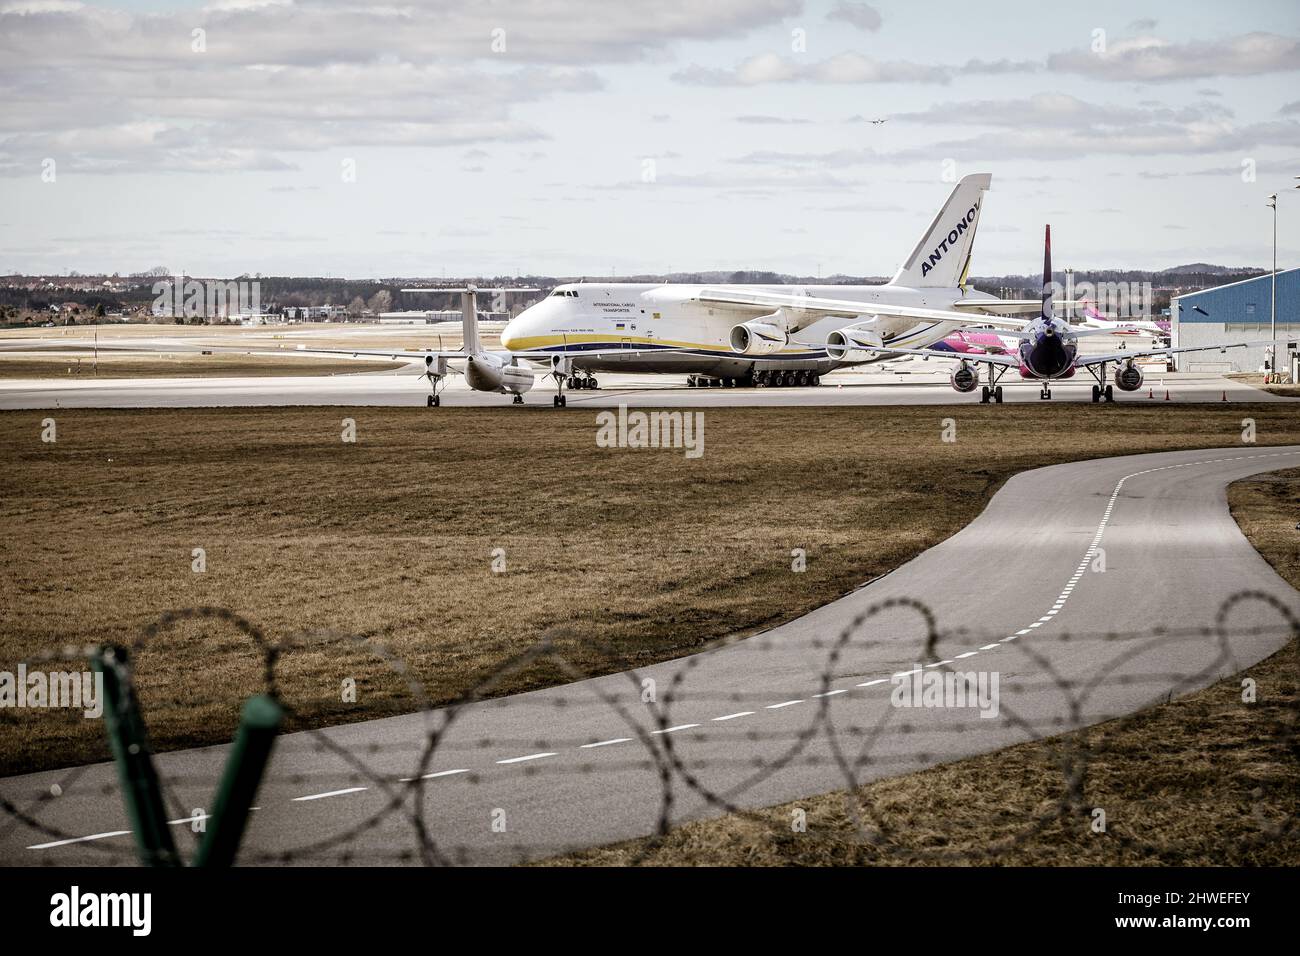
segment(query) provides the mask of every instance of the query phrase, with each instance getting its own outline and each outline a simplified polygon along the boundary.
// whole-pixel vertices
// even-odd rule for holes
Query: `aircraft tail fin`
[[[1050,224],[1045,226],[1044,264],[1042,294],[1042,300],[1041,317],[1050,320],[1053,316],[1053,294],[1051,254]]]
[[[975,234],[984,194],[991,186],[991,173],[966,175],[957,183],[944,205],[893,278],[891,284],[910,287],[964,288],[971,261]]]
[[[477,354],[482,352],[482,348],[478,325],[477,289],[471,286],[461,291],[461,303],[463,340],[463,350],[468,354]]]
[[[502,296],[506,293],[531,293],[541,291],[535,287],[480,288],[471,284],[463,287],[422,287],[401,289],[405,293],[436,293],[440,294],[459,293],[461,302],[463,341],[462,350],[468,354],[477,354],[483,351],[478,325],[478,312],[477,293],[487,292]]]

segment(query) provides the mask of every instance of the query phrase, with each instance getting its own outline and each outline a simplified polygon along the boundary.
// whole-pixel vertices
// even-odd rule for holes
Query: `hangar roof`
[[[1183,294],[1175,297],[1178,309],[1177,320],[1183,322],[1243,323],[1269,321],[1272,274],[1259,276],[1208,289]],[[1277,272],[1277,293],[1276,298],[1277,318],[1280,323],[1300,324],[1300,268]]]

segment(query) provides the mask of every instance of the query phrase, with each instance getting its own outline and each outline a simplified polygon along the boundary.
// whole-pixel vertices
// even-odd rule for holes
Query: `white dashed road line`
[[[700,726],[698,723],[690,723],[653,731],[652,730],[652,735],[660,735],[672,733],[682,730],[694,728]]]
[[[310,801],[365,791],[368,787],[353,787],[293,798],[293,802],[301,802]]]
[[[26,849],[34,850],[49,849],[74,844],[121,836],[131,834],[131,830],[112,831],[80,837],[64,839],[30,846]]]
[[[496,760],[496,764],[512,764],[541,759],[556,756],[557,752],[542,752],[518,757]]]

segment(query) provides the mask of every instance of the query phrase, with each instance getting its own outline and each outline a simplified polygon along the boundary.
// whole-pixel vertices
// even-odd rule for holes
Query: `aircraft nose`
[[[518,326],[519,319],[517,318],[509,321],[501,333],[500,340],[502,347],[508,350],[514,350],[518,341],[521,337]]]

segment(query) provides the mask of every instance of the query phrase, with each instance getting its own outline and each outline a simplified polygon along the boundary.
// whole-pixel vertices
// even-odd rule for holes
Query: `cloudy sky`
[[[1267,266],[1272,255],[1268,193],[1279,191],[1279,266],[1300,263],[1300,5],[1291,0],[1072,3],[749,0],[533,0],[529,2],[294,0],[218,0],[205,6],[161,0],[0,0],[0,272],[133,271],[161,265],[199,275],[272,274],[367,276],[541,273],[579,276],[742,267],[819,274],[891,274],[948,193],[951,175],[993,173],[974,258],[976,273],[1034,272],[1044,221],[1054,225],[1057,266],[1159,268],[1196,261]]]

